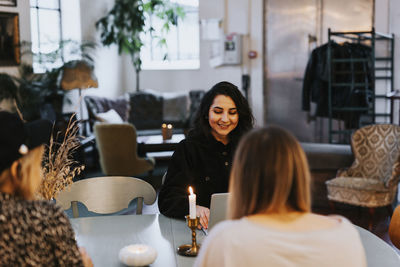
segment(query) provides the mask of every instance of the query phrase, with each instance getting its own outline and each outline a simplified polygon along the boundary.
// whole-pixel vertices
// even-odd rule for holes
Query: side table
[[[162,135],[160,134],[158,135],[137,136],[137,140],[138,146],[138,150],[145,154],[154,158],[157,160],[169,160],[171,157],[178,143],[185,138],[184,134],[173,134],[171,139],[163,140]]]

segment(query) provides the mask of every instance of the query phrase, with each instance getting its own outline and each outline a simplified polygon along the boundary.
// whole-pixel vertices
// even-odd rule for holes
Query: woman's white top
[[[257,223],[252,222],[245,218],[238,220],[230,220],[222,222],[216,225],[205,240],[200,249],[200,253],[195,262],[195,266],[206,266],[210,267],[215,266],[238,267],[267,266],[320,267],[338,266],[343,267],[349,266],[350,267],[367,266],[365,252],[358,232],[352,224],[344,217],[334,216],[339,218],[338,224],[331,228],[318,230],[311,230],[299,232],[274,229]]]

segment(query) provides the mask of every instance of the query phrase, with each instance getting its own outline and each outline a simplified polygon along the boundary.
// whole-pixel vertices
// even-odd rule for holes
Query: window
[[[154,38],[149,34],[143,36],[144,45],[141,52],[142,68],[147,70],[154,69],[197,69],[200,67],[199,58],[199,27],[198,8],[199,0],[170,0],[176,3],[183,7],[185,14],[184,20],[179,19],[176,27],[171,27],[169,31],[165,37],[167,42],[167,46],[160,45],[158,39]],[[156,16],[153,16],[147,19],[147,23],[154,28],[154,36],[160,36],[161,29],[163,24]]]
[[[61,66],[65,62],[80,57],[70,52],[79,46],[80,38],[79,0],[30,0],[31,26],[31,40],[32,44],[31,48],[33,53],[33,68],[35,73],[41,73],[53,68]],[[68,24],[68,27],[63,26]]]

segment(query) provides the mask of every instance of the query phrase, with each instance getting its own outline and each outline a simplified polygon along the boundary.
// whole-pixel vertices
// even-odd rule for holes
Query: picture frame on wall
[[[20,64],[20,48],[19,25],[19,18],[18,13],[0,12],[0,66],[14,66]]]
[[[17,0],[0,0],[0,6],[17,6]]]

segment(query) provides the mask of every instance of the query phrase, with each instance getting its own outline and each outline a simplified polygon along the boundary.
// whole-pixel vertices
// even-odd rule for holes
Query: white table
[[[185,139],[185,135],[183,134],[173,134],[171,138],[172,139],[163,140],[162,135],[160,134],[158,135],[153,135],[139,136],[137,137],[137,141],[138,143],[153,144],[169,144],[171,143],[176,144],[180,142],[181,140]]]
[[[178,143],[186,138],[184,134],[173,134],[171,138],[172,139],[164,140],[163,139],[161,134],[158,135],[154,135],[138,136],[137,139],[138,146],[139,146],[141,151],[146,154],[147,157],[152,157],[158,160],[169,160],[171,157]]]
[[[181,256],[176,253],[176,248],[181,245],[191,243],[191,234],[189,229],[184,221],[177,220],[168,218],[162,215],[124,215],[120,216],[103,216],[71,219],[71,223],[75,231],[78,245],[86,248],[93,261],[95,267],[105,266],[109,267],[118,266],[123,266],[118,259],[119,250],[124,246],[135,243],[142,243],[147,244],[155,248],[158,252],[158,256],[156,260],[151,266],[170,267],[188,267],[193,265],[194,258],[185,257]],[[369,267],[387,267],[400,266],[400,259],[398,255],[389,245],[373,234],[362,228],[356,227],[360,234],[366,253]],[[197,231],[198,243],[202,243],[204,236],[201,231]]]
[[[85,247],[93,262],[95,267],[108,266],[106,267],[121,266],[125,266],[119,262],[118,255],[120,249],[128,244],[141,243],[149,245],[155,248],[158,254],[156,261],[150,266],[155,267],[187,267],[192,266],[195,258],[185,257],[178,255],[175,251],[178,246],[191,243],[191,234],[190,230],[186,225],[185,221],[176,220],[168,218],[162,215],[123,215],[119,216],[101,216],[71,219],[72,226],[76,234],[76,238],[79,246]],[[197,240],[201,243],[204,237],[202,231],[197,231]]]
[[[356,227],[359,232],[364,248],[366,252],[368,267],[389,267],[400,266],[400,258],[396,251],[389,245],[381,239],[375,235],[368,231],[363,228],[356,226]]]

